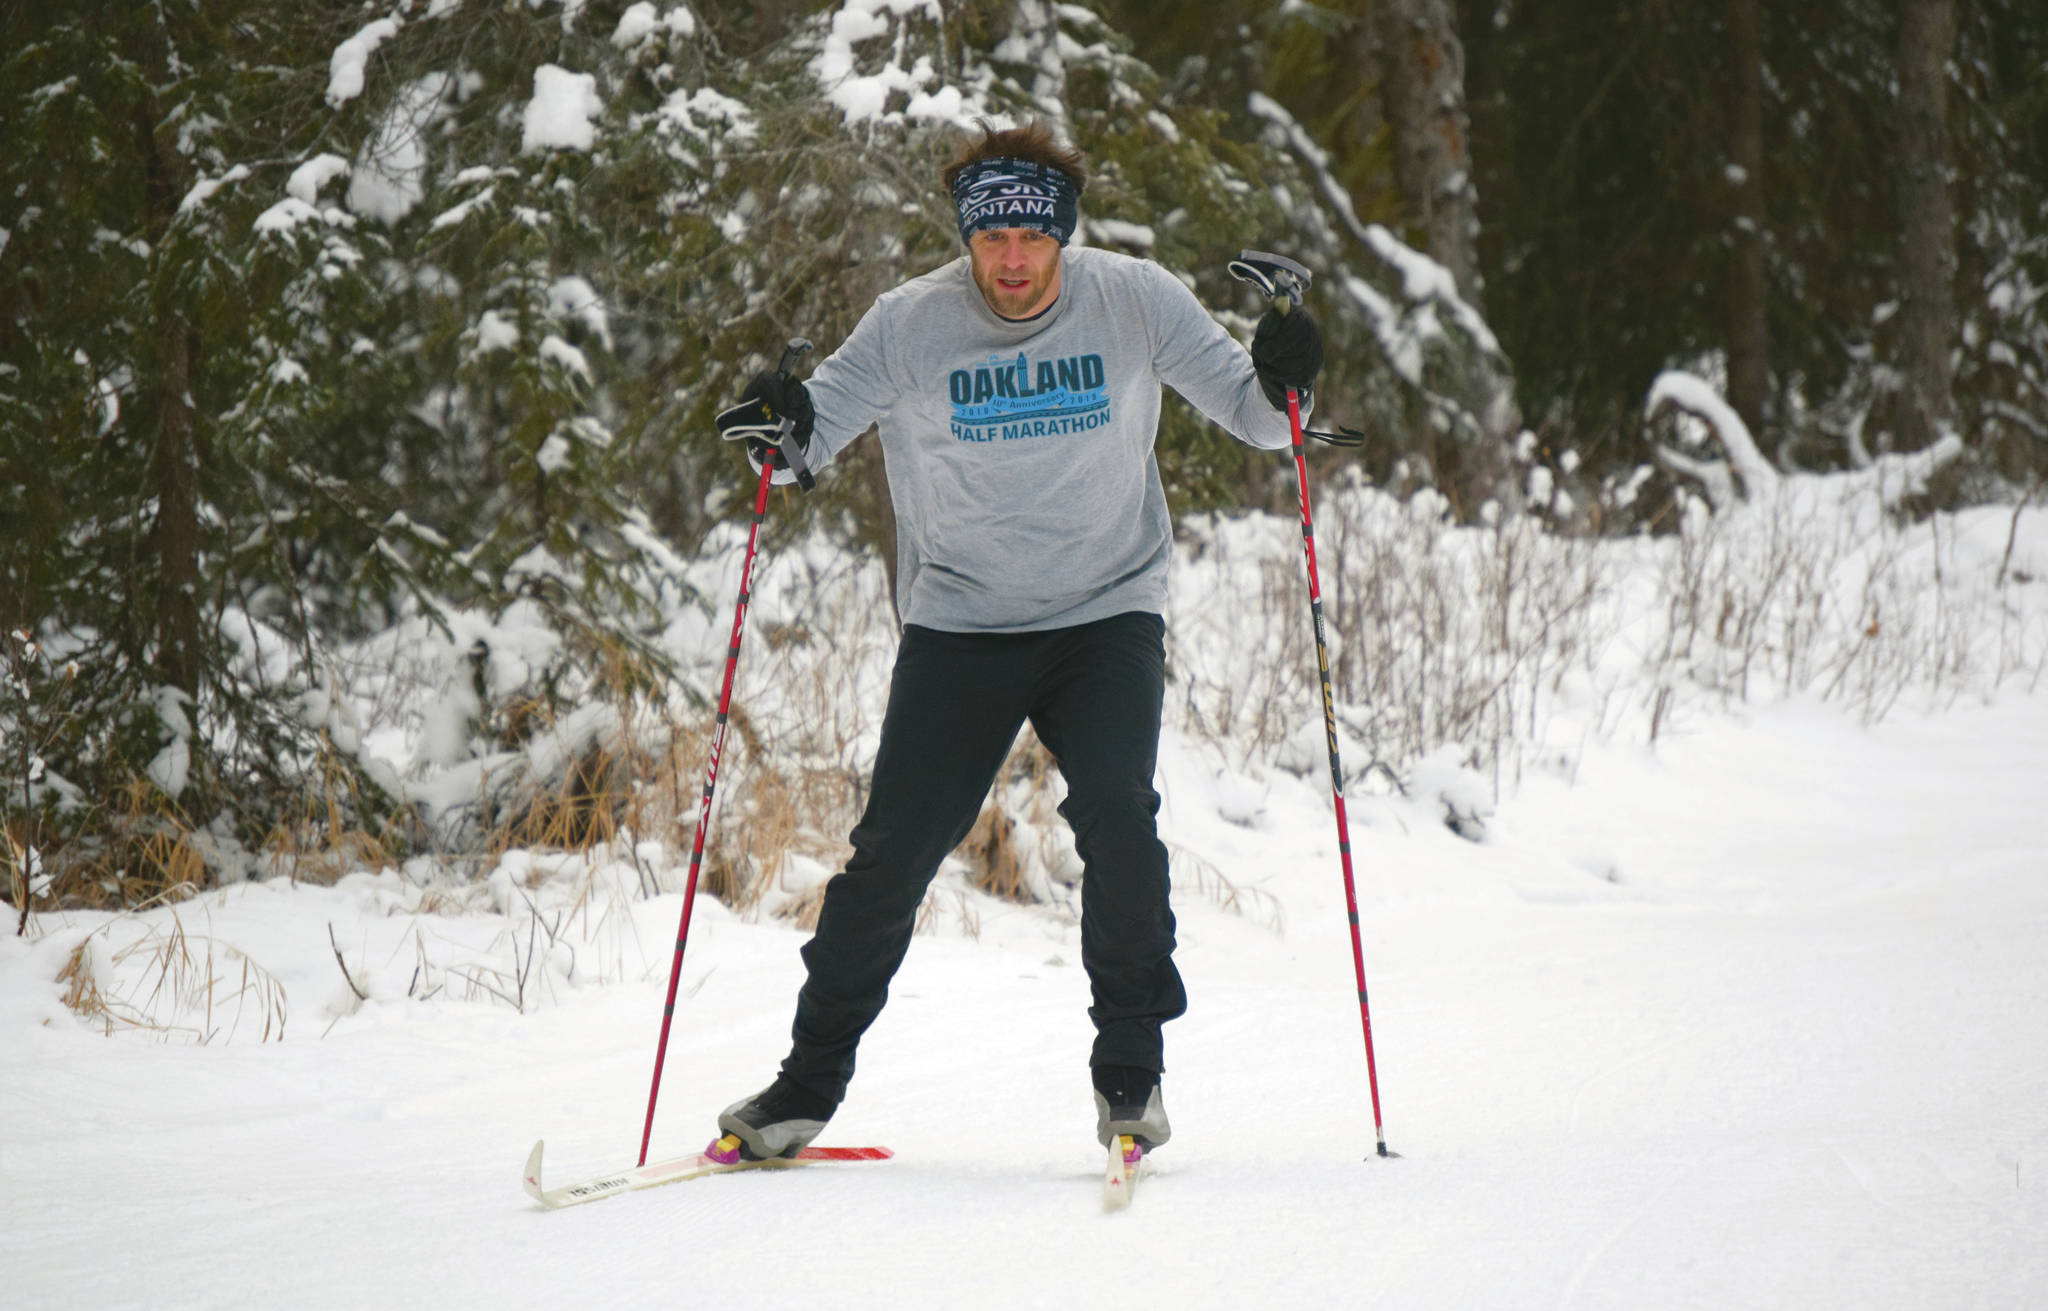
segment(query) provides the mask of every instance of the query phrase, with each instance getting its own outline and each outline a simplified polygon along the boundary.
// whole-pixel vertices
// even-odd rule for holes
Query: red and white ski
[[[709,1151],[625,1170],[569,1185],[546,1189],[542,1183],[543,1142],[537,1141],[529,1156],[523,1174],[523,1186],[527,1194],[549,1210],[597,1200],[625,1192],[722,1173],[759,1168],[789,1168],[833,1162],[877,1161],[892,1158],[893,1152],[885,1147],[806,1147],[793,1157],[754,1161],[720,1159]]]
[[[1141,1145],[1130,1135],[1120,1135],[1113,1139],[1108,1148],[1103,1193],[1104,1211],[1120,1210],[1131,1201],[1142,1166],[1144,1153]]]

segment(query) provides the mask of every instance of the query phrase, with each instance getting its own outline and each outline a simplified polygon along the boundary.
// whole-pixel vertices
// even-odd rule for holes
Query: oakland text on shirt
[[[1111,421],[1104,363],[1098,354],[1082,354],[1034,362],[1022,351],[1014,357],[990,356],[984,365],[951,371],[948,384],[952,410],[951,432],[960,441],[982,442],[1088,431]]]

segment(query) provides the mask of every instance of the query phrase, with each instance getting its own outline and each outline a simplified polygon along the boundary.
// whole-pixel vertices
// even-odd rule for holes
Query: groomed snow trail
[[[181,1046],[85,1033],[56,1002],[55,970],[87,922],[0,947],[0,1275],[10,1307],[1117,1307],[2048,1307],[2048,695],[1861,729],[1830,709],[1792,705],[1681,726],[1655,748],[1594,747],[1562,778],[1527,776],[1476,846],[1399,807],[1360,804],[1354,830],[1389,1141],[1402,1160],[1375,1160],[1332,827],[1316,783],[1279,779],[1251,828],[1224,822],[1195,753],[1174,750],[1161,771],[1167,833],[1280,907],[1280,932],[1187,889],[1179,903],[1192,1013],[1169,1030],[1168,1094],[1176,1131],[1130,1210],[1104,1217],[1085,1071],[1086,991],[1073,930],[1041,913],[984,907],[979,935],[919,938],[827,1142],[893,1146],[894,1162],[694,1181],[549,1214],[522,1195],[516,1175],[535,1137],[546,1137],[551,1183],[633,1163],[677,900],[633,910],[651,972],[631,983],[571,988],[529,1015],[482,1003],[378,1001],[326,1028],[318,1001],[340,985],[327,938],[367,940],[389,911],[353,880],[333,889],[246,888],[202,899],[210,933],[261,960],[290,988],[295,1018],[285,1043]],[[698,1150],[719,1106],[765,1082],[781,1052],[799,972],[797,932],[738,921],[709,902],[700,907],[654,1143],[657,1156]]]

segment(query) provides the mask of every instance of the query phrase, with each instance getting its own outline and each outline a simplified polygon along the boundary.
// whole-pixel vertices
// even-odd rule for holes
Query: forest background
[[[1258,312],[1222,270],[1241,247],[1285,250],[1318,271],[1311,302],[1331,346],[1318,417],[1368,432],[1357,457],[1318,457],[1318,478],[1371,484],[1452,524],[1529,527],[1553,543],[1682,532],[1690,504],[1727,510],[1776,474],[1857,470],[1931,451],[1895,516],[2027,501],[2048,465],[2048,12],[2019,0],[1595,5],[1393,0],[1335,3],[926,0],[669,4],[612,0],[394,0],[348,5],[135,1],[12,7],[0,34],[0,784],[7,896],[17,908],[122,905],[257,872],[307,877],[423,857],[483,868],[506,846],[592,842],[649,819],[632,808],[663,781],[688,776],[711,684],[678,643],[712,644],[716,595],[689,568],[727,546],[748,472],[708,422],[796,334],[832,347],[878,293],[958,251],[936,167],[976,115],[1048,116],[1094,160],[1082,240],[1161,261],[1241,335]],[[1291,474],[1170,401],[1159,458],[1177,512],[1288,508]],[[824,538],[892,568],[891,516],[876,443],[865,442],[810,499],[778,498],[771,551]],[[392,718],[417,754],[397,766],[375,739]],[[825,640],[799,625],[767,626],[771,650]],[[439,654],[398,670],[423,636]],[[1711,387],[1659,385],[1677,369]]]

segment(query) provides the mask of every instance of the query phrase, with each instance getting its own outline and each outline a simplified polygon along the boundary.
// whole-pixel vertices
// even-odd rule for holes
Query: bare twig
[[[354,981],[347,967],[330,921],[328,926],[331,946],[336,960],[350,989],[359,1000],[368,1001],[367,995]]]
[[[2023,513],[2031,503],[2042,484],[2040,474],[2036,472],[2030,474],[2028,488],[2014,508],[2009,527],[2008,538],[1994,586],[2002,586],[2007,575],[2016,543],[2018,524]]]

